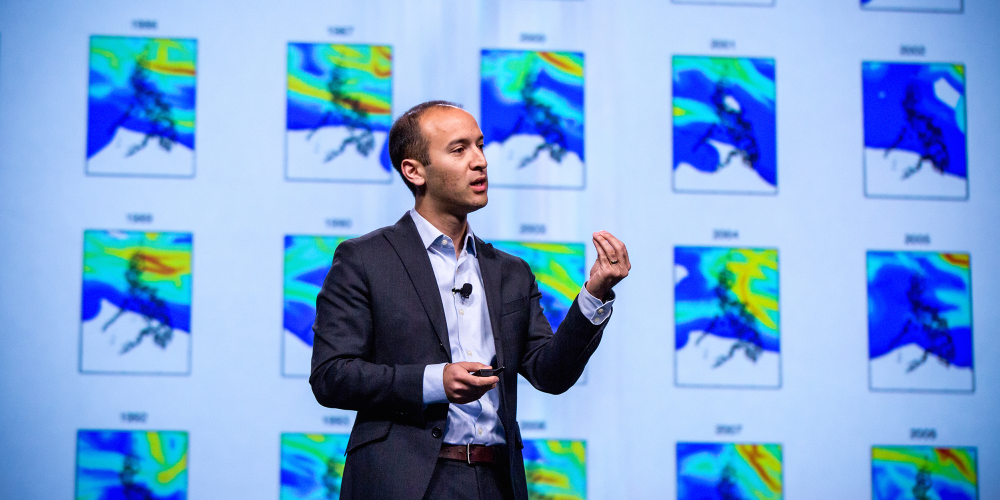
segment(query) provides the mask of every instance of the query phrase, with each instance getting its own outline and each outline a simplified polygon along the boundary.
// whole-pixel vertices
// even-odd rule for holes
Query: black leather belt
[[[463,461],[469,464],[492,464],[496,462],[498,455],[496,446],[491,446],[474,444],[460,445],[442,444],[439,454],[439,458],[454,460]]]

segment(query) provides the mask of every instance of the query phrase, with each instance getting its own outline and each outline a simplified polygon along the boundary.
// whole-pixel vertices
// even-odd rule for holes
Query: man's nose
[[[482,149],[476,148],[476,155],[473,160],[472,165],[472,169],[483,169],[487,167],[487,161],[485,157],[484,151]]]

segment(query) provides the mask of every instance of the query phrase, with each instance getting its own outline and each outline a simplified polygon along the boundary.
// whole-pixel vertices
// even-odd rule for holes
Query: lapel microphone
[[[453,288],[452,291],[454,293],[460,293],[462,300],[468,299],[472,292],[473,287],[471,283],[466,283],[459,289]]]

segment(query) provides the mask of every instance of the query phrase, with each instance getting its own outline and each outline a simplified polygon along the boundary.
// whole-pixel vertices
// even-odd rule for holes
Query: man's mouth
[[[486,176],[481,178],[477,179],[471,183],[474,190],[478,192],[485,191],[487,186],[487,180]]]

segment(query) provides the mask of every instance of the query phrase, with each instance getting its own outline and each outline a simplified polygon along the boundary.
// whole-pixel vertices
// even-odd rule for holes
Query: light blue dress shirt
[[[420,215],[412,208],[410,214],[427,251],[434,272],[444,308],[453,362],[477,362],[488,366],[495,355],[495,346],[472,229],[468,228],[465,245],[456,259],[454,242]],[[444,442],[451,444],[481,444],[488,445],[505,443],[504,430],[498,418],[499,392],[495,387],[477,401],[465,404],[449,404]],[[423,404],[449,403],[443,385],[443,371],[446,363],[425,366],[423,378]],[[577,302],[582,313],[595,325],[602,323],[611,313],[613,300],[605,303],[594,297],[583,287]],[[466,283],[472,284],[472,293],[467,299],[451,290],[460,288]]]

